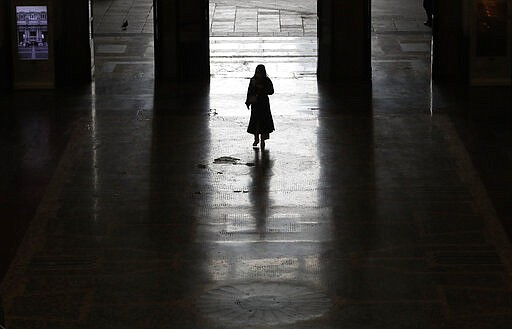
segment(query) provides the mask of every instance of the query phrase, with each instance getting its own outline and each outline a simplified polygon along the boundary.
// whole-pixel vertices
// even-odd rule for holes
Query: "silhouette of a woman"
[[[275,130],[272,115],[270,109],[269,99],[268,95],[272,95],[274,92],[272,81],[268,78],[265,67],[265,66],[261,64],[256,67],[254,76],[251,78],[248,89],[246,101],[245,103],[248,109],[251,108],[251,115],[248,127],[247,132],[254,135],[254,141],[253,146],[256,147],[261,139],[261,148],[265,148],[265,140],[269,139],[269,134]]]

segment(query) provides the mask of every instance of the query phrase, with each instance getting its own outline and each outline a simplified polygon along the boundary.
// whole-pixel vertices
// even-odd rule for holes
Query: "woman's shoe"
[[[254,147],[258,145],[259,141],[260,140],[254,140],[253,144],[252,144]]]

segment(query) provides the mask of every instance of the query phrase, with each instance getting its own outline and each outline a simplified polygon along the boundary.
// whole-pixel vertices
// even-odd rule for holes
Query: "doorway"
[[[371,5],[372,67],[373,98],[384,104],[394,103],[394,110],[398,112],[409,111],[416,105],[420,108],[431,108],[432,70],[432,29],[424,24],[427,18],[423,5],[423,1],[419,0],[412,1],[406,0],[373,0]],[[418,95],[423,96],[425,104],[417,104]]]
[[[103,80],[115,79],[119,81],[137,81],[152,82],[154,78],[154,33],[153,0],[91,0],[91,14],[92,20],[91,25],[93,45],[93,64],[92,68],[93,80],[97,83]]]
[[[316,77],[317,59],[317,9],[316,0],[301,0],[297,1],[285,0],[250,0],[246,1],[226,0],[210,0],[209,4],[210,54],[210,70],[212,78],[226,77],[237,78],[246,77],[252,74],[256,64],[264,64],[273,77],[290,78]]]
[[[226,0],[209,0],[210,68],[210,105],[225,115],[240,115],[239,109],[243,107],[249,78],[253,76],[257,64],[265,64],[269,76],[273,82],[276,93],[272,98],[272,106],[281,110],[280,114],[296,114],[296,110],[303,111],[318,107],[317,65],[318,59],[317,26],[317,0],[250,0],[246,1]]]

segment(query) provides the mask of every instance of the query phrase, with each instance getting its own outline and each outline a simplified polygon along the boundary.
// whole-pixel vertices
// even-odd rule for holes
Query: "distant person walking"
[[[429,27],[432,27],[433,23],[433,18],[434,12],[433,8],[434,4],[433,5],[434,0],[423,0],[423,6],[425,10],[427,18],[427,20],[423,24]]]
[[[253,147],[256,147],[261,140],[261,148],[265,148],[265,140],[269,139],[269,134],[275,130],[272,115],[270,109],[269,99],[268,95],[272,95],[274,91],[272,82],[268,76],[264,65],[260,64],[256,68],[254,76],[250,80],[245,104],[249,110],[249,106],[251,110],[250,120],[248,125],[247,132],[254,135]]]

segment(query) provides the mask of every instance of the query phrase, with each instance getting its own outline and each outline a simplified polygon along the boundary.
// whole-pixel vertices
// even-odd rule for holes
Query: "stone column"
[[[89,0],[54,0],[55,37],[54,46],[55,60],[56,80],[58,86],[80,85],[91,81],[91,56],[89,26],[90,22],[89,11]]]
[[[464,82],[468,80],[469,66],[469,37],[464,16],[464,0],[451,0],[449,1],[435,1],[433,35],[433,80],[439,82]]]
[[[155,22],[155,74],[157,82],[208,81],[210,76],[209,55],[208,0],[155,0],[154,4]]]
[[[0,91],[10,89],[11,85],[11,55],[10,32],[11,34],[10,26],[10,22],[8,14],[9,10],[9,1],[5,0],[0,0],[0,72],[2,72],[0,75]]]
[[[371,19],[370,0],[317,0],[319,18],[318,35],[319,41],[318,76],[319,80],[334,82],[371,82]]]

